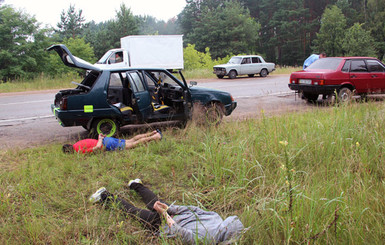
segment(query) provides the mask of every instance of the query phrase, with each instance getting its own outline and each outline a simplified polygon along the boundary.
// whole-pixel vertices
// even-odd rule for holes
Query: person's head
[[[62,148],[62,151],[65,153],[69,154],[74,153],[74,150],[73,145],[69,144],[64,144]]]
[[[319,58],[326,58],[327,57],[325,52],[321,52],[323,53],[320,53]]]

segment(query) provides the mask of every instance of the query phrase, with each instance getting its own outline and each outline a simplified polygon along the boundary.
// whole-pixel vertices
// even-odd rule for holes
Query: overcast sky
[[[97,23],[108,20],[113,19],[122,2],[131,10],[134,15],[149,15],[161,20],[167,20],[179,14],[183,9],[186,4],[186,0],[4,0],[3,4],[11,5],[15,8],[31,15],[34,15],[38,21],[44,25],[46,24],[55,27],[60,20],[60,15],[63,10],[67,11],[70,5],[70,4],[75,5],[76,10],[83,10],[82,14],[86,21],[87,22],[93,20]]]

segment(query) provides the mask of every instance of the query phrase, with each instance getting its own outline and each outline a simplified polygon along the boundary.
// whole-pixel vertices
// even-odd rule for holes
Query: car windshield
[[[110,55],[111,55],[112,51],[108,51],[108,52],[104,54],[102,58],[96,63],[99,64],[105,64],[106,62],[106,61]]]
[[[240,64],[242,59],[241,57],[232,57],[228,62],[228,64]]]
[[[321,58],[313,63],[304,70],[313,69],[317,69],[332,70],[336,70],[342,60],[341,58]]]

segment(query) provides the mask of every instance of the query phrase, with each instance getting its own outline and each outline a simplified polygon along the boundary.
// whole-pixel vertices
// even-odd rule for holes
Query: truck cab
[[[96,68],[97,67],[104,68],[111,67],[109,68],[129,67],[130,65],[128,52],[126,50],[122,49],[111,49],[104,54],[99,61],[95,63]]]

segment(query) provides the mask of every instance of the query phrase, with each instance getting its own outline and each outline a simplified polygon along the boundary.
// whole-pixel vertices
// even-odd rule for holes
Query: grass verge
[[[328,244],[382,244],[385,238],[385,168],[384,161],[385,131],[384,122],[385,108],[382,102],[341,106],[307,113],[278,116],[224,123],[217,127],[206,128],[190,125],[184,129],[169,129],[164,132],[165,140],[127,151],[90,155],[63,155],[59,145],[50,145],[18,151],[8,151],[0,155],[0,244],[123,244],[164,244],[164,241],[145,232],[139,223],[131,218],[127,218],[116,208],[105,208],[87,203],[87,198],[99,187],[106,186],[108,190],[122,196],[143,207],[137,196],[126,187],[127,182],[134,178],[140,178],[166,200],[180,204],[196,205],[217,212],[223,216],[238,215],[246,227],[250,227],[238,244],[301,244],[305,243]],[[177,240],[168,240],[167,244],[182,244]]]

